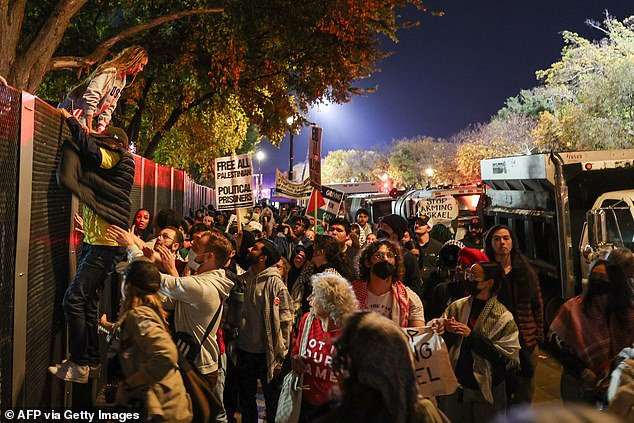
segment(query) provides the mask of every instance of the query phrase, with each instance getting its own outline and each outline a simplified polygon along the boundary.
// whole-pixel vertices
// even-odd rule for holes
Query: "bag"
[[[193,419],[194,422],[208,423],[214,421],[223,408],[223,406],[215,393],[215,390],[210,385],[205,377],[199,373],[198,369],[194,366],[179,351],[179,359],[178,366],[186,391],[189,395],[192,403]]]
[[[409,346],[413,356],[419,391],[422,396],[428,398],[440,395],[449,395],[454,393],[459,385],[453,370],[446,345],[442,337],[437,334],[435,330],[428,326],[416,328],[401,328],[407,338]]]
[[[278,423],[297,423],[299,419],[301,409],[302,395],[303,390],[310,389],[303,385],[303,375],[298,375],[292,371],[285,376],[279,399],[275,422]],[[312,325],[314,317],[311,312],[306,320],[303,330],[300,348],[300,355],[305,356],[308,338]]]
[[[184,332],[177,332],[173,334],[172,338],[177,347],[179,354],[183,355],[185,359],[189,361],[193,367],[195,367],[194,362],[196,358],[200,353],[201,349],[201,345],[205,342],[219,316],[222,306],[222,304],[217,310],[210,322],[202,339],[200,345],[192,334]]]

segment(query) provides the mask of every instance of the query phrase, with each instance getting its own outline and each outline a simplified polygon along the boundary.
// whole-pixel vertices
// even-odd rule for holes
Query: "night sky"
[[[438,0],[427,3],[432,11],[444,10],[444,16],[438,17],[409,9],[399,12],[407,20],[420,19],[421,26],[399,31],[397,45],[387,41],[384,46],[395,53],[378,64],[382,71],[359,83],[363,87],[378,85],[378,91],[343,105],[322,106],[309,114],[309,119],[323,128],[322,158],[331,150],[356,148],[369,149],[374,146],[389,145],[393,139],[422,135],[448,137],[473,123],[485,122],[502,107],[507,98],[536,85],[535,71],[546,68],[559,59],[563,43],[560,31],[571,30],[593,39],[601,38],[601,33],[585,24],[586,19],[603,20],[605,10],[620,20],[634,14],[634,0],[529,0]],[[262,162],[265,184],[273,186],[275,167],[288,171],[288,136],[277,149],[264,140],[259,147],[267,156]],[[305,162],[309,130],[295,136],[295,163]]]

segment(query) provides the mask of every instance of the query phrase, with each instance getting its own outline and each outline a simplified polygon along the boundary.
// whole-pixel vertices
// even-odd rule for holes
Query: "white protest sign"
[[[420,216],[426,216],[431,218],[435,221],[440,221],[453,220],[457,218],[459,213],[459,208],[457,200],[451,195],[433,198],[423,199],[418,202],[418,211]]]
[[[440,395],[448,395],[454,393],[458,386],[458,383],[452,368],[447,348],[442,337],[435,332],[431,327],[421,327],[417,328],[402,328],[408,340],[412,352],[418,385],[420,394],[425,397],[430,397]]]
[[[216,210],[232,210],[236,208],[252,207],[254,203],[253,189],[252,188],[254,180],[252,170],[252,160],[250,154],[239,155],[219,158],[215,159],[214,168],[215,172],[216,192]]]

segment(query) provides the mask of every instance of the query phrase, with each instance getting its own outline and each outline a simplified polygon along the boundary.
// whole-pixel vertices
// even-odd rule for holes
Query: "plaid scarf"
[[[587,367],[598,375],[603,375],[609,372],[612,359],[624,348],[632,345],[634,341],[634,310],[630,309],[623,325],[614,314],[607,312],[607,298],[594,297],[587,316],[582,309],[583,296],[577,296],[564,303],[550,326],[550,335],[558,343],[560,348],[569,350],[583,361]]]
[[[392,314],[390,318],[401,327],[409,327],[409,298],[403,282],[396,281],[391,283],[392,301]],[[352,282],[352,287],[356,295],[359,305],[360,310],[367,310],[368,286],[369,282],[361,281]]]
[[[518,328],[514,322],[512,314],[497,300],[497,296],[492,296],[486,302],[483,309],[477,319],[472,331],[481,335],[492,341],[498,352],[508,360],[507,368],[517,367],[519,363],[519,352],[520,348]],[[473,370],[474,376],[486,401],[493,404],[492,385],[493,368],[490,362],[472,351],[473,361]],[[471,311],[473,301],[471,296],[457,300],[448,307],[443,317],[452,317],[461,322],[467,324]],[[455,368],[459,356],[463,338],[461,336],[458,341],[450,350],[450,358]]]

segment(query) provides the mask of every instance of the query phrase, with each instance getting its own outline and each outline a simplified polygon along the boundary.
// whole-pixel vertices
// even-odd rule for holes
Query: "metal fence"
[[[69,193],[57,185],[56,177],[61,141],[70,135],[67,126],[59,113],[49,105],[28,93],[19,92],[9,87],[0,87],[0,249],[0,308],[2,315],[0,319],[0,410],[11,407],[40,408],[61,407],[65,402],[64,385],[49,375],[46,368],[66,355],[66,328],[61,305],[65,290],[75,270],[76,256],[72,217],[78,206]],[[134,185],[131,193],[132,209],[146,208],[155,212],[162,208],[173,208],[183,215],[212,202],[212,189],[196,184],[182,171],[156,164],[146,159],[135,156],[136,169]],[[111,304],[102,304],[105,309],[113,308]],[[110,296],[104,295],[103,300],[108,303]]]

